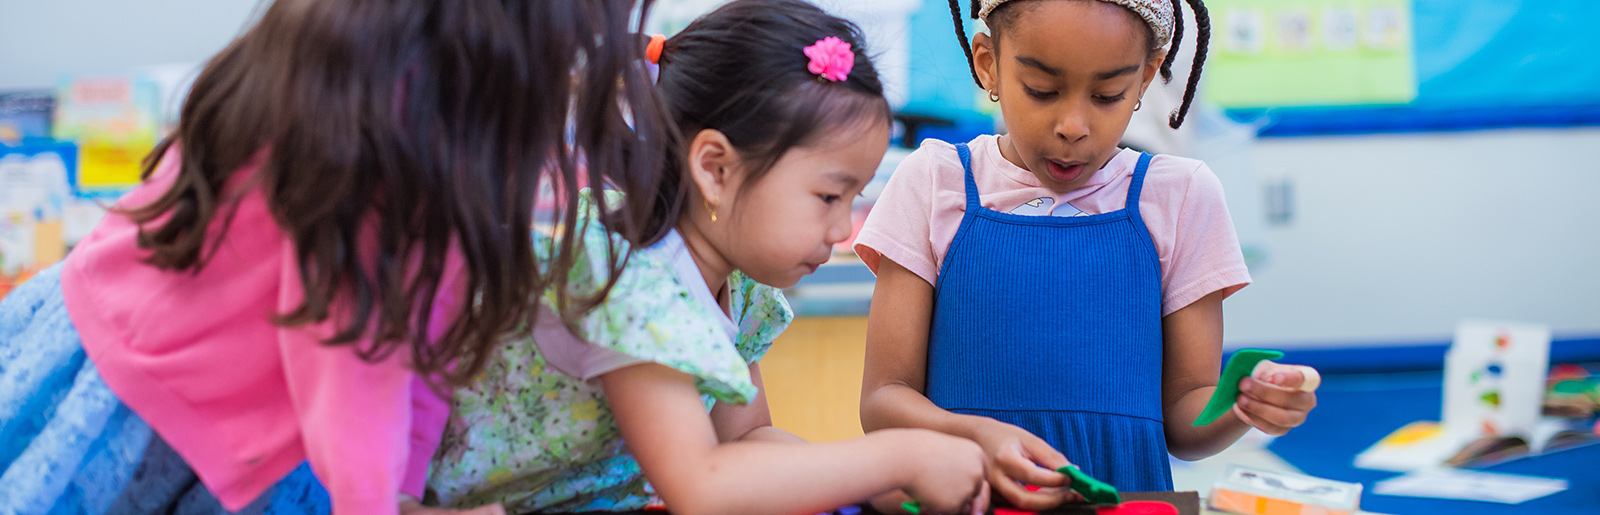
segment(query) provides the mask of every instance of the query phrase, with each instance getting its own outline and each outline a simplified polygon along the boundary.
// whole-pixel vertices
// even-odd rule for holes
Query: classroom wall
[[[1226,302],[1229,345],[1319,346],[1441,342],[1447,340],[1457,319],[1468,316],[1516,319],[1552,324],[1558,336],[1600,336],[1600,188],[1600,169],[1592,150],[1600,147],[1600,128],[1583,128],[1268,139],[1251,144],[1252,175],[1265,181],[1287,180],[1294,186],[1293,220],[1285,225],[1266,225],[1262,237],[1265,259],[1252,271],[1257,282]],[[234,37],[256,10],[257,0],[50,0],[0,0],[0,89],[51,88],[61,73],[117,72],[145,66],[203,61]],[[965,65],[948,33],[948,11],[941,2],[927,1],[912,22],[912,48],[939,48],[936,60],[914,58],[911,67],[913,96],[934,76]],[[1252,202],[1261,196],[1229,194],[1232,202]],[[1235,214],[1260,213],[1259,206],[1235,206]],[[958,104],[971,99],[944,98],[940,101]]]
[[[1286,178],[1293,186],[1293,217],[1289,224],[1265,226],[1265,260],[1252,271],[1256,283],[1225,302],[1228,344],[1300,345],[1399,344],[1448,341],[1458,318],[1488,317],[1550,324],[1558,337],[1600,337],[1600,172],[1593,149],[1600,148],[1600,127],[1261,139],[1252,148],[1256,176],[1267,182]]]
[[[223,48],[250,20],[258,4],[258,0],[0,0],[0,90],[53,88],[62,73],[118,73],[144,67],[180,63],[200,63]]]

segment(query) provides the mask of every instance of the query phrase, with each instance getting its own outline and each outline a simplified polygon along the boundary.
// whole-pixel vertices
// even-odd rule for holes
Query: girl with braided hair
[[[1193,426],[1220,379],[1224,299],[1251,282],[1217,176],[1200,160],[1138,152],[1117,146],[1146,90],[1158,76],[1169,79],[1182,31],[1180,0],[974,0],[968,9],[951,0],[952,15],[975,80],[999,106],[1009,134],[981,136],[967,143],[928,142],[906,159],[891,179],[856,241],[856,251],[878,276],[871,308],[861,415],[866,430],[921,426],[978,441],[990,458],[989,483],[1006,501],[1025,509],[1040,509],[1073,499],[1068,477],[1053,471],[1070,463],[1124,491],[1171,490],[1168,455],[1194,460],[1223,450],[1252,427],[1276,435],[1302,424],[1316,397],[1300,388],[1311,374],[1302,368],[1270,363],[1242,382],[1234,411],[1209,425]],[[1193,100],[1211,30],[1201,0],[1187,0],[1196,18],[1197,49],[1182,104],[1168,120],[1174,129],[1182,124]],[[985,21],[989,31],[966,38],[963,14]]]

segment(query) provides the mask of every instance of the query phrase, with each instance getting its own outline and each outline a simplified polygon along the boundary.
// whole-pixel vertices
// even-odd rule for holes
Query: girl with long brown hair
[[[10,294],[0,311],[0,512],[159,510],[204,493],[229,511],[286,497],[283,477],[302,478],[339,513],[396,513],[403,495],[419,497],[448,405],[439,394],[480,372],[499,340],[535,316],[534,299],[551,291],[561,318],[572,320],[603,298],[608,287],[567,295],[579,185],[603,183],[624,191],[657,191],[668,117],[655,100],[629,23],[637,6],[633,0],[277,0],[255,25],[206,64],[183,108],[179,127],[148,158],[143,181],[64,261]],[[659,238],[645,223],[665,208],[654,195],[634,195],[597,206],[624,241]],[[529,236],[537,193],[553,191],[555,227],[567,227],[537,259]],[[601,266],[620,271],[627,255],[621,245],[600,250]],[[162,460],[178,464],[191,483],[130,484],[173,475]],[[170,500],[150,498],[171,489]]]

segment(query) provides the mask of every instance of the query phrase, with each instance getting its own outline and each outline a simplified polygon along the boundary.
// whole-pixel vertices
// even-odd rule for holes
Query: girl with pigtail
[[[1250,282],[1219,181],[1205,163],[1184,157],[1144,154],[1118,146],[1143,94],[1157,77],[1169,79],[1183,28],[1179,0],[974,0],[968,9],[951,0],[951,13],[974,79],[1000,107],[1008,133],[955,144],[928,140],[898,167],[860,233],[855,250],[878,276],[871,307],[861,414],[866,429],[927,428],[976,440],[989,458],[988,480],[998,497],[1024,509],[1041,509],[1077,498],[1057,469],[1070,463],[1124,491],[1171,490],[1168,454],[1187,460],[1209,456],[1227,447],[1251,427],[1279,435],[1303,422],[1316,397],[1300,387],[1312,374],[1307,368],[1270,364],[1242,382],[1235,410],[1210,425],[1193,426],[1217,385],[1221,367],[1223,300]],[[1182,104],[1168,119],[1173,129],[1182,125],[1194,99],[1211,27],[1201,0],[1188,0],[1196,19],[1197,49]],[[984,21],[989,31],[966,38],[963,14]]]

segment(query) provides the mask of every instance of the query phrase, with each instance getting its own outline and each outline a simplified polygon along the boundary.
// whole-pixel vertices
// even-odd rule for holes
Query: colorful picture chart
[[[1204,71],[1206,98],[1222,108],[1404,104],[1416,98],[1417,90],[1412,34],[1411,0],[1213,0],[1208,2],[1213,29],[1210,56]]]
[[[155,146],[160,135],[160,93],[157,83],[135,75],[71,76],[59,84],[54,133],[55,139],[73,141],[78,144],[80,161],[75,186],[79,194],[114,196],[140,183],[141,162]]]

